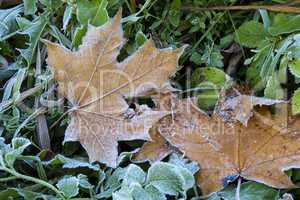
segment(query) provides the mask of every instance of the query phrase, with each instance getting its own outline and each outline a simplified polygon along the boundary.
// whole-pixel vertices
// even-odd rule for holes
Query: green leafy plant
[[[147,199],[151,200],[158,199],[166,199],[166,195],[178,196],[179,194],[186,198],[186,191],[191,188],[192,188],[195,182],[193,175],[189,170],[183,167],[172,164],[166,163],[155,163],[149,168],[147,176],[142,169],[137,166],[132,164],[125,168],[123,173],[121,188],[112,194],[114,199],[119,200],[124,198],[125,195],[129,199]]]
[[[261,12],[264,24],[254,20],[246,22],[237,30],[236,39],[237,42],[246,47],[253,48],[252,51],[256,54],[245,61],[245,64],[249,65],[247,72],[247,80],[250,85],[258,91],[264,90],[264,96],[273,99],[285,99],[284,89],[281,84],[287,84],[287,69],[293,75],[294,75],[296,79],[299,78],[299,64],[297,64],[299,57],[298,51],[299,47],[299,16],[292,16],[280,14],[274,15],[271,20],[267,13]],[[297,108],[296,97],[292,98],[293,110],[294,115],[298,113]]]

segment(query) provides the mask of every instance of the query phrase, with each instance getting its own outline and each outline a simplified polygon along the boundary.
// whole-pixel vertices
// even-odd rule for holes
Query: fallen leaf
[[[288,177],[283,171],[291,168],[300,167],[300,127],[299,118],[291,118],[289,115],[288,127],[277,122],[284,117],[275,117],[268,111],[253,112],[253,116],[248,122],[247,128],[239,122],[231,123],[224,122],[221,116],[214,115],[210,117],[204,114],[197,107],[194,99],[180,100],[176,107],[176,112],[172,115],[167,116],[160,120],[157,125],[160,133],[170,144],[177,148],[186,155],[189,159],[197,161],[200,166],[200,171],[198,174],[198,182],[204,194],[207,194],[221,190],[225,186],[239,176],[249,180],[260,182],[276,188],[291,188],[295,187]],[[279,115],[284,114],[280,111]]]
[[[137,112],[131,112],[125,98],[132,97],[142,96],[151,90],[159,89],[164,87],[168,81],[169,76],[175,73],[178,66],[177,61],[184,48],[176,49],[156,49],[151,39],[145,42],[145,44],[132,55],[120,63],[116,60],[124,41],[121,23],[121,11],[119,11],[114,18],[110,19],[107,23],[100,27],[96,27],[90,26],[82,44],[77,51],[70,51],[57,44],[46,41],[48,52],[48,64],[55,70],[55,78],[59,85],[58,88],[60,93],[70,101],[73,107],[69,112],[71,116],[71,121],[65,133],[65,141],[79,141],[86,150],[89,156],[90,162],[99,161],[112,167],[116,167],[118,151],[117,150],[118,141],[140,139],[145,140],[149,139],[148,131],[157,120],[166,115],[166,112],[158,111],[153,111],[149,109],[140,110]]]

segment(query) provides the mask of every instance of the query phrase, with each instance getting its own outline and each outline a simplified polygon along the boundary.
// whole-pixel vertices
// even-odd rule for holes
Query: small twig
[[[22,0],[0,0],[0,7],[3,8],[4,8],[16,5],[22,3]]]
[[[253,10],[264,9],[270,11],[276,12],[291,13],[300,13],[300,8],[291,6],[281,5],[247,5],[243,6],[224,6],[206,7],[201,7],[189,6],[185,6],[181,8],[184,11],[240,11],[242,10],[246,11]]]

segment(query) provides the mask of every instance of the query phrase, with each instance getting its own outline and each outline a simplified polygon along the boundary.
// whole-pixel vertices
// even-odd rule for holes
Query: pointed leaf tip
[[[115,16],[122,17],[122,11],[123,13],[122,9],[123,8],[120,8]]]

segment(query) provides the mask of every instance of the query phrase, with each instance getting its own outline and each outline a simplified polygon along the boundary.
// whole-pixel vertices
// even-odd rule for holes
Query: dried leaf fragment
[[[238,121],[241,122],[244,126],[248,126],[247,125],[248,120],[252,117],[253,113],[252,111],[256,105],[272,105],[282,103],[284,102],[280,100],[276,100],[265,98],[242,94],[237,90],[233,88],[233,89],[228,90],[223,92],[217,106],[216,105],[215,114],[216,114],[222,117],[225,121],[229,123]]]
[[[100,161],[112,167],[116,167],[117,163],[117,146],[119,140],[149,139],[148,132],[152,125],[167,113],[148,109],[140,111],[129,117],[124,114],[129,108],[125,97],[132,97],[144,95],[151,90],[159,89],[163,87],[167,84],[169,76],[176,72],[178,59],[184,49],[159,49],[155,48],[152,41],[148,40],[137,52],[120,63],[116,59],[120,49],[124,42],[123,33],[121,25],[121,12],[119,11],[116,16],[101,27],[96,27],[90,26],[88,31],[79,50],[73,52],[64,48],[57,44],[46,42],[48,50],[48,64],[55,70],[55,78],[59,85],[59,92],[70,101],[73,107],[70,111],[71,121],[65,133],[65,141],[79,141],[86,150],[91,161]]]

